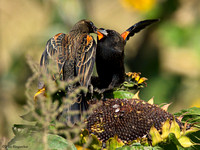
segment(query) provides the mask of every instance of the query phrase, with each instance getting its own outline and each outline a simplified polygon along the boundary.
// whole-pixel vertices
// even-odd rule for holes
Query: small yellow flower
[[[156,0],[120,0],[122,5],[127,9],[132,11],[133,10],[142,11],[140,12],[145,12],[150,10],[155,6],[156,2]]]

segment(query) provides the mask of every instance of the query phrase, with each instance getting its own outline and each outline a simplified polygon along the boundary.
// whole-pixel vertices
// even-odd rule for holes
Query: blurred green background
[[[45,47],[46,41],[51,37],[58,33],[62,32],[67,33],[74,24],[81,19],[86,18],[92,20],[97,27],[102,27],[117,30],[120,34],[135,23],[142,20],[154,18],[161,18],[160,22],[151,26],[137,34],[128,41],[125,50],[125,61],[126,71],[141,72],[143,76],[148,78],[147,87],[141,90],[140,95],[142,99],[147,100],[154,96],[155,102],[157,104],[174,102],[169,111],[173,113],[182,109],[194,106],[200,106],[200,15],[200,0],[194,0],[190,1],[186,0],[111,0],[41,0],[1,0],[0,3],[0,67],[0,140],[4,137],[8,140],[13,136],[11,128],[14,123],[23,123],[19,116],[24,114],[23,106],[26,104],[25,88],[26,82],[31,76],[32,72],[27,63],[27,55],[32,59],[39,64],[40,57]],[[37,90],[37,84],[31,86],[33,95]]]

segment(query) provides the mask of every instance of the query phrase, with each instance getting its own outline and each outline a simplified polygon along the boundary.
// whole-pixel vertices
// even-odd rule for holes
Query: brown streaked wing
[[[80,46],[80,48],[77,52],[76,61],[76,72],[77,76],[81,75],[80,84],[83,86],[89,87],[88,86],[90,82],[91,76],[92,74],[95,61],[96,51],[96,45],[95,41],[92,36],[88,35],[87,34],[86,38],[82,38],[80,39],[84,40]]]
[[[60,33],[49,39],[46,45],[45,50],[42,55],[40,63],[41,66],[45,66],[47,69],[47,66],[49,63],[50,58],[51,60],[56,61],[58,69],[58,71],[59,75],[62,71],[63,65],[67,56],[67,52],[65,46],[67,43],[67,36],[69,35],[62,33]]]

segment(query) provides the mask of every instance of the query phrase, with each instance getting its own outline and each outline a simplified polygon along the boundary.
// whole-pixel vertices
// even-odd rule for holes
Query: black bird
[[[98,35],[96,55],[96,65],[98,76],[98,80],[99,80],[96,86],[100,89],[100,93],[102,93],[105,91],[110,90],[117,86],[119,86],[123,82],[125,78],[124,57],[124,48],[128,39],[136,33],[155,22],[160,21],[157,19],[153,19],[151,20],[147,20],[141,21],[133,25],[120,35],[119,33],[113,30],[106,30],[106,31],[102,28],[97,31]]]
[[[93,37],[88,33],[96,33],[97,29],[91,21],[87,20],[81,20],[74,25],[71,30],[68,34],[60,33],[49,39],[46,45],[46,47],[41,57],[40,66],[45,68],[48,74],[48,69],[50,60],[56,63],[57,67],[57,71],[56,74],[59,74],[61,80],[67,81],[75,77],[80,76],[80,80],[78,84],[82,86],[88,87],[90,84],[96,55],[96,43]],[[79,97],[77,102],[72,105],[70,109],[73,110],[78,110],[82,111],[87,109],[87,105],[86,101]],[[39,84],[39,89],[38,93],[45,92],[45,85],[41,80]],[[68,93],[73,91],[74,86],[70,87],[70,86],[66,89]],[[54,75],[50,74],[54,77]]]

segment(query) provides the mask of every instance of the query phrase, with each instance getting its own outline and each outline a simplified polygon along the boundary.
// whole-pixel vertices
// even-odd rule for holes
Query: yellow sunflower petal
[[[177,139],[180,138],[181,134],[180,132],[180,128],[178,124],[175,120],[176,119],[174,119],[171,124],[171,127],[169,132],[172,133],[174,133]]]
[[[153,126],[152,126],[150,130],[150,134],[152,138],[152,146],[154,146],[161,142],[162,140],[161,136],[157,129]]]
[[[184,148],[193,146],[194,145],[187,136],[181,136],[178,140],[180,143]]]
[[[166,139],[168,137],[170,128],[170,124],[169,120],[170,119],[166,120],[162,127],[162,133],[161,137],[164,139]]]

